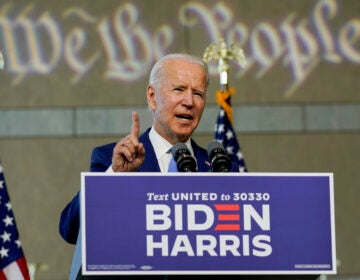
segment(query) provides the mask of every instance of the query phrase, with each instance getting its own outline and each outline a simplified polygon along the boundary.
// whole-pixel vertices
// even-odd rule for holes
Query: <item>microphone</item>
[[[179,142],[174,145],[171,150],[174,159],[177,165],[179,172],[196,172],[197,170],[196,162],[194,158],[192,157],[190,152],[186,145],[183,143]]]
[[[211,164],[212,168],[212,172],[228,172],[231,170],[232,164],[231,160],[222,144],[218,141],[212,141],[208,146],[207,151]]]

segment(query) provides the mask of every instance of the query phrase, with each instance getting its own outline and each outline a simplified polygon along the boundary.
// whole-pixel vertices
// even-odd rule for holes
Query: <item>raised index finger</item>
[[[130,131],[131,136],[138,138],[139,136],[140,126],[139,121],[139,117],[137,112],[132,112],[132,122],[131,133]]]

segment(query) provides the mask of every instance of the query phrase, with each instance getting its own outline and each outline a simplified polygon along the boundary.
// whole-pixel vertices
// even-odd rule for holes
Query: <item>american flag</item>
[[[231,95],[235,89],[231,88],[225,91],[218,91],[216,96],[217,100],[220,105],[220,109],[214,129],[215,133],[214,140],[221,142],[227,152],[232,158],[232,160],[238,163],[240,172],[247,172],[247,169],[242,152],[232,125],[232,110],[230,101]]]
[[[30,280],[30,275],[28,269],[26,260],[22,249],[16,224],[5,181],[2,166],[0,162],[0,280]]]

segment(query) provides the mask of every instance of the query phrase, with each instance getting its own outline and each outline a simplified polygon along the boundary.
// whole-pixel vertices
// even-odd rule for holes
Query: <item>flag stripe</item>
[[[30,280],[30,276],[28,267],[27,262],[24,256],[20,258],[17,261],[19,267],[25,280]]]
[[[16,260],[15,262],[13,262],[3,269],[4,273],[6,277],[5,279],[10,279],[10,280],[14,279],[19,280],[25,280],[25,277],[24,279],[23,274]]]

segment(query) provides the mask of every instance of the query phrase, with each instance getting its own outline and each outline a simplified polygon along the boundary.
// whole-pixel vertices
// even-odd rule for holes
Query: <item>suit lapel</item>
[[[191,140],[191,144],[193,148],[195,159],[196,157],[197,162],[198,172],[208,172],[210,169],[210,164],[208,160],[208,158],[207,151],[199,146],[197,144],[194,140]]]

